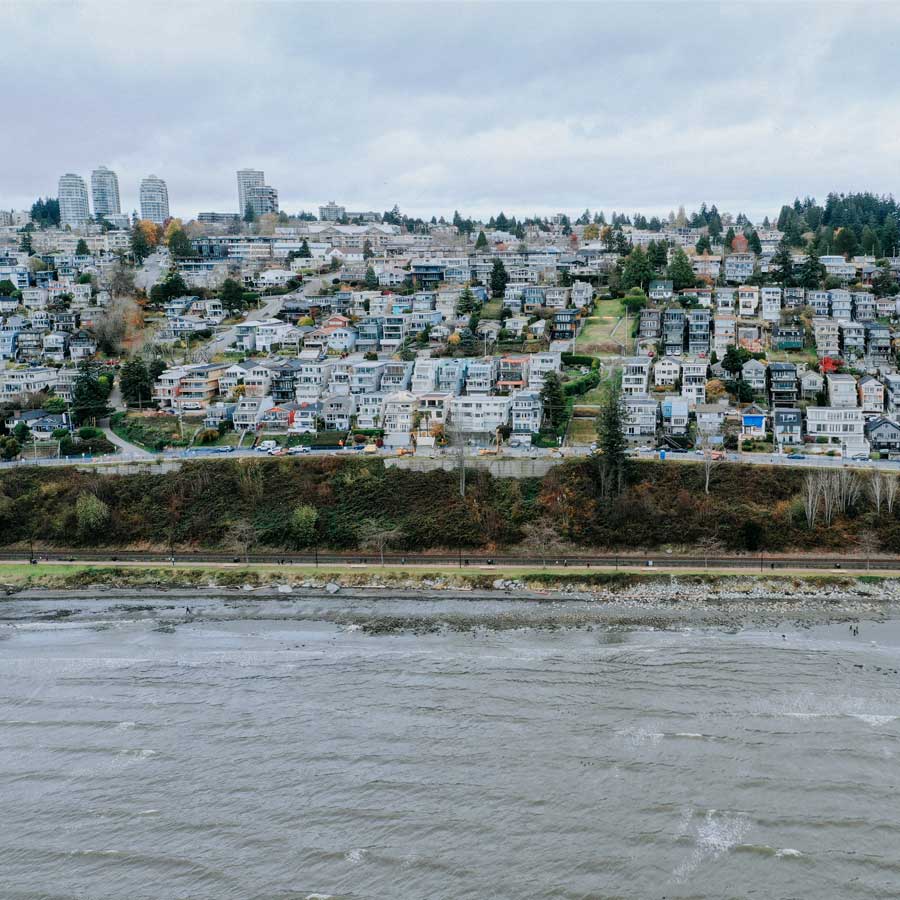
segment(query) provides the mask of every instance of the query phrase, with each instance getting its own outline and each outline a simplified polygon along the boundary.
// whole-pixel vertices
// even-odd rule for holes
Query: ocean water
[[[463,630],[375,635],[328,619],[329,603],[261,607],[193,597],[190,605],[95,602],[4,603],[0,639],[0,896],[6,900],[298,900],[302,898],[536,900],[540,898],[808,898],[845,900],[899,896],[900,888],[900,629],[895,621],[863,623],[858,638],[844,624],[811,628],[635,628]]]

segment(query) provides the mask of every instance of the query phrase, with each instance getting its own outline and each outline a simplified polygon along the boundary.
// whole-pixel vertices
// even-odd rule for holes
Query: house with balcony
[[[271,397],[243,397],[238,400],[233,413],[233,426],[236,431],[256,431],[263,415],[267,409],[274,405]]]
[[[709,310],[705,309],[688,310],[686,317],[687,321],[688,349],[688,354],[692,356],[708,356],[710,351],[711,316]]]
[[[769,383],[769,394],[771,405],[777,407],[792,408],[798,403],[800,392],[796,364],[780,362],[773,362],[768,365],[767,371]]]
[[[508,355],[500,358],[498,363],[496,387],[498,391],[515,391],[524,389],[528,385],[530,356],[526,355]]]
[[[831,406],[819,407],[809,406],[806,411],[806,432],[808,440],[815,441],[819,438],[825,438],[831,443],[840,444],[844,453],[866,452],[869,448],[865,436],[865,419],[861,408],[835,407]]]
[[[864,428],[864,433],[872,451],[883,454],[900,454],[900,425],[895,421],[883,416],[877,416],[866,421]]]
[[[515,391],[511,397],[511,421],[512,433],[520,435],[539,433],[541,427],[543,411],[543,406],[539,391],[525,389]]]
[[[646,395],[628,395],[623,398],[624,422],[624,430],[626,441],[633,446],[642,445],[655,446],[659,424],[659,403],[651,397]]]
[[[672,299],[673,295],[673,282],[670,280],[654,280],[650,282],[648,293],[648,298],[654,302],[666,302]]]
[[[663,356],[657,362],[653,364],[653,382],[658,387],[674,387],[681,377],[681,364],[679,360],[674,358]]]
[[[767,385],[767,367],[766,363],[756,359],[751,359],[743,364],[741,372],[741,379],[750,386],[756,396],[765,396]]]
[[[559,374],[562,368],[560,352],[549,351],[531,355],[528,370],[528,389],[540,391],[543,387],[546,374],[552,372]]]
[[[640,311],[639,328],[639,341],[654,344],[658,341],[662,333],[662,310],[655,308],[648,309],[646,308]]]
[[[775,350],[799,350],[803,348],[804,342],[804,329],[802,323],[795,321],[791,323],[774,325],[772,331],[772,345]]]
[[[833,373],[826,375],[827,396],[830,406],[836,408],[855,408],[858,404],[858,391],[856,379],[850,374]]]
[[[577,335],[578,329],[578,319],[577,310],[572,309],[556,310],[553,316],[552,322],[551,339],[555,341],[565,341],[574,340]]]
[[[650,375],[652,362],[651,357],[631,357],[624,360],[621,389],[624,396],[646,396],[649,392]]]
[[[801,410],[794,408],[778,408],[773,410],[772,416],[773,426],[773,435],[776,448],[780,451],[803,444],[803,423]]]
[[[664,435],[672,437],[680,437],[688,434],[690,420],[689,405],[687,399],[683,397],[666,397],[661,403],[662,415],[662,428]]]
[[[469,360],[466,371],[465,386],[466,394],[487,394],[493,391],[497,378],[497,360],[491,356],[486,358]]]
[[[510,420],[512,398],[507,396],[493,396],[484,394],[453,397],[450,404],[450,431],[459,431],[468,438],[488,443],[493,440],[497,429],[508,424]]]
[[[775,323],[780,321],[782,305],[782,291],[780,287],[768,286],[762,286],[760,290],[761,318],[767,321]]]
[[[228,366],[221,364],[212,364],[207,364],[187,367],[185,373],[181,379],[177,399],[175,406],[184,411],[202,411],[206,409],[213,398],[219,394],[219,378]]]
[[[753,275],[756,258],[754,254],[750,253],[733,253],[725,257],[725,278],[727,282],[734,284],[741,284],[746,281]]]
[[[871,365],[877,367],[887,366],[891,363],[893,355],[891,341],[891,332],[888,326],[873,322],[866,325],[866,355]]]
[[[858,383],[859,404],[863,411],[864,415],[883,415],[885,408],[885,389],[881,381],[869,375],[862,376]]]
[[[322,415],[325,425],[325,430],[347,432],[351,426],[351,421],[355,413],[355,400],[353,395],[341,394],[326,395],[322,400]]]
[[[662,351],[665,356],[680,357],[684,351],[685,326],[686,320],[685,311],[680,307],[668,307],[663,311],[662,326]]]
[[[681,362],[681,395],[688,403],[692,407],[699,403],[703,404],[706,400],[706,389],[709,361],[702,357],[684,357]]]
[[[821,359],[825,357],[838,357],[840,353],[840,329],[837,321],[831,318],[817,316],[812,319],[812,325],[815,339],[817,356]]]
[[[418,404],[418,397],[408,391],[395,391],[384,396],[382,411],[382,426],[385,432],[391,434],[401,434],[408,435],[413,432]]]
[[[736,289],[728,287],[717,287],[715,294],[715,304],[716,312],[730,316],[734,314],[736,309],[736,298],[737,294]]]
[[[866,326],[861,323],[842,319],[838,323],[839,331],[839,342],[842,356],[846,359],[860,359],[866,355]]]
[[[756,318],[759,310],[759,289],[757,286],[743,285],[738,290],[738,316],[742,318]]]

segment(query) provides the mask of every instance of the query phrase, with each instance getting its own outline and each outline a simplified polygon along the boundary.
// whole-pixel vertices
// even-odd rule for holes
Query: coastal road
[[[174,460],[199,459],[218,461],[239,457],[264,457],[258,451],[248,448],[238,448],[223,452],[223,448],[193,448],[189,450],[169,450],[152,454],[113,436],[109,431],[106,436],[122,450],[120,454],[91,458],[24,458],[17,460],[0,462],[0,469],[29,465],[48,466],[86,465],[90,464],[98,466],[152,459]],[[834,457],[806,455],[800,460],[777,454],[743,453],[730,452],[714,465],[740,464],[828,470],[847,468],[863,471],[872,470],[900,473],[900,460],[856,460]],[[498,457],[491,456],[486,459],[537,459],[550,458],[560,461],[590,456],[590,449],[566,447],[563,453],[548,448],[508,449]],[[665,463],[703,465],[703,457],[693,451],[678,454],[667,450]],[[324,455],[349,456],[364,455],[356,451],[331,449],[314,449],[298,458]],[[658,459],[658,453],[640,453],[632,452],[629,457],[638,462]],[[391,451],[381,450],[377,456],[384,458],[392,456]],[[476,461],[484,458],[467,454],[467,460]],[[446,451],[446,457],[456,458],[453,449]]]

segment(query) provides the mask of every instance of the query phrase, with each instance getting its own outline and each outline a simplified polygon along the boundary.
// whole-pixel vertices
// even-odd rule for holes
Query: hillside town
[[[413,220],[399,211],[354,211],[330,200],[313,213],[285,214],[262,171],[237,172],[237,213],[201,212],[188,223],[170,216],[166,183],[150,175],[140,185],[140,211],[122,214],[117,175],[101,165],[88,182],[74,173],[60,177],[58,197],[41,199],[30,210],[0,212],[0,456],[9,459],[141,449],[264,447],[274,453],[351,448],[432,455],[463,444],[486,455],[526,448],[558,453],[597,445],[597,412],[612,392],[621,406],[624,436],[634,452],[771,453],[792,457],[890,458],[900,452],[900,303],[897,207],[892,198],[830,195],[824,206],[798,200],[758,223],[708,207],[658,218],[597,213],[516,219],[501,213],[483,222],[460,216]]]

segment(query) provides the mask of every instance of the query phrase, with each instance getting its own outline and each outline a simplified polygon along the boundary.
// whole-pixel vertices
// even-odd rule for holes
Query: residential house
[[[802,323],[796,321],[785,324],[775,325],[772,330],[772,345],[775,350],[787,350],[802,349],[804,344],[804,329]]]
[[[813,330],[815,338],[817,356],[821,359],[825,357],[838,357],[840,352],[839,326],[837,321],[831,318],[817,316],[812,319]]]
[[[670,280],[652,280],[649,285],[648,294],[649,299],[654,302],[665,302],[671,300],[673,295],[673,282]]]
[[[628,395],[623,398],[624,416],[624,430],[626,439],[630,444],[637,445],[645,444],[651,446],[655,445],[659,420],[659,403],[654,399],[646,395]]]
[[[816,401],[819,395],[824,392],[824,377],[817,371],[810,369],[800,374],[800,383],[801,399],[809,401]]]
[[[755,404],[752,404],[741,411],[741,421],[740,440],[746,440],[765,439],[766,435],[766,429],[767,415],[765,410]]]
[[[267,409],[274,405],[271,397],[241,397],[238,401],[233,413],[233,424],[235,430],[244,431],[248,430],[253,431],[257,430],[259,422]]]
[[[327,431],[348,431],[351,426],[351,420],[355,412],[354,396],[342,394],[327,395],[322,401],[322,414]]]
[[[887,412],[896,416],[900,411],[900,374],[894,373],[883,376],[883,381],[886,391],[886,404]]]
[[[383,406],[383,427],[386,433],[410,434],[413,432],[418,402],[418,398],[413,394],[407,391],[398,391],[385,395]]]
[[[663,313],[662,325],[663,351],[664,355],[680,357],[684,350],[684,341],[686,317],[684,309],[679,306],[666,308]]]
[[[707,356],[710,351],[711,316],[709,310],[705,309],[688,310],[687,315],[688,353],[693,356]]]
[[[697,404],[695,411],[698,434],[708,437],[721,435],[726,415],[729,409],[728,405],[723,403],[707,404]]]
[[[864,432],[872,451],[887,454],[900,453],[900,425],[896,422],[883,416],[878,416],[868,420],[864,427]]]
[[[794,447],[803,443],[802,412],[797,408],[777,408],[772,413],[774,442],[777,449],[782,450],[786,447]]]
[[[759,307],[759,288],[755,286],[743,285],[738,290],[738,316],[744,318],[756,318]]]
[[[858,404],[858,393],[856,379],[850,374],[833,373],[826,376],[827,395],[830,406],[836,408],[855,408]]]
[[[513,434],[533,434],[540,431],[542,421],[543,407],[541,396],[537,390],[516,390],[512,395],[511,412],[511,422]]]
[[[861,323],[845,320],[840,320],[838,324],[839,330],[839,340],[842,356],[846,359],[861,359],[866,354],[866,326]]]
[[[632,357],[624,360],[621,389],[624,396],[643,396],[649,393],[649,384],[652,361],[651,357]]]
[[[680,378],[681,374],[681,363],[677,359],[663,356],[653,366],[653,378],[654,384],[658,387],[674,387]]]
[[[560,374],[562,366],[560,352],[548,352],[531,354],[528,372],[528,387],[532,390],[539,390],[543,387],[546,374],[552,372]]]
[[[666,397],[662,402],[662,421],[663,433],[668,436],[683,436],[688,434],[690,417],[688,401],[683,397]]]
[[[683,357],[681,367],[681,396],[692,406],[705,403],[706,399],[706,387],[709,362],[706,358]]]
[[[741,379],[750,386],[754,393],[759,396],[765,395],[767,384],[767,367],[766,363],[757,359],[751,359],[743,364],[741,374]]]
[[[876,378],[867,375],[860,378],[858,383],[859,403],[865,415],[883,415],[885,407],[885,392],[884,385]]]
[[[512,401],[510,397],[483,395],[469,395],[460,397],[452,397],[450,405],[450,420],[451,428],[478,439],[490,441],[498,428],[505,426],[509,421]]]
[[[736,320],[732,315],[717,314],[714,320],[713,343],[713,348],[719,357],[723,357],[729,346],[736,345],[737,341],[736,334]]]
[[[856,452],[865,451],[869,448],[865,438],[865,421],[862,410],[857,407],[850,408],[829,406],[823,407],[810,407],[806,411],[806,431],[809,439],[826,438],[833,443],[840,443],[844,452]]]
[[[497,360],[491,356],[469,361],[466,372],[465,389],[467,394],[488,394],[493,390],[497,379]]]
[[[780,321],[782,302],[782,291],[780,287],[768,286],[762,286],[760,290],[761,316],[764,320],[775,323]]]
[[[795,406],[799,399],[800,395],[796,364],[781,362],[773,362],[768,365],[769,394],[772,407],[780,407],[791,408]]]

